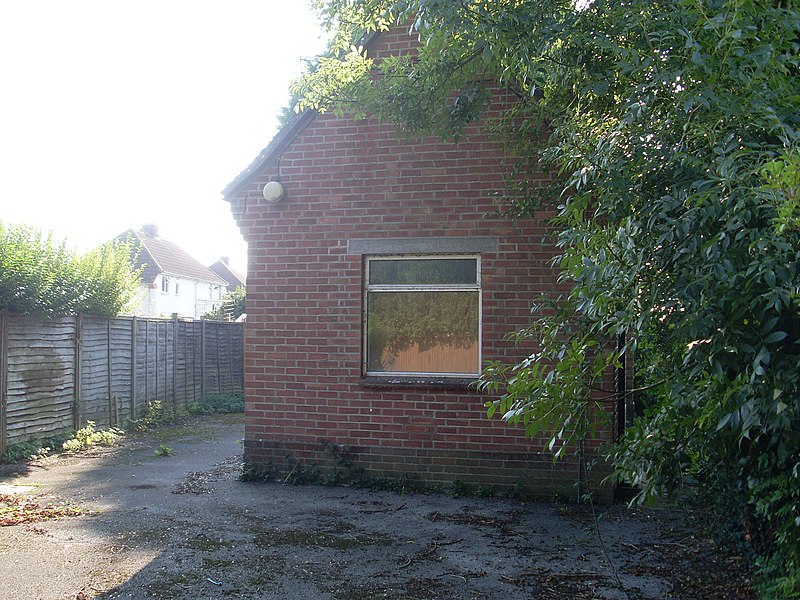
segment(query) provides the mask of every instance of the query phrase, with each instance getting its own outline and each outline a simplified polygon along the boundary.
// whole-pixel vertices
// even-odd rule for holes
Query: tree
[[[133,308],[138,290],[139,272],[132,269],[130,261],[130,250],[126,244],[109,243],[82,255],[67,248],[65,241],[56,242],[51,234],[45,234],[31,227],[6,225],[0,220],[0,309],[19,314],[30,314],[52,317],[82,313],[113,316]]]
[[[495,126],[512,155],[520,156],[520,196],[509,207],[510,216],[530,216],[542,202],[556,203],[563,275],[573,286],[568,297],[543,299],[537,318],[520,336],[537,338],[541,350],[519,365],[491,364],[484,373],[482,387],[503,393],[489,408],[535,432],[552,431],[551,446],[562,451],[590,431],[594,404],[603,400],[598,378],[609,366],[620,365],[624,353],[647,349],[650,361],[636,374],[647,400],[646,412],[613,453],[618,477],[643,485],[645,496],[677,492],[689,478],[733,503],[717,505],[735,517],[758,554],[767,594],[800,595],[800,312],[798,186],[800,119],[800,15],[793,0],[626,0],[622,2],[546,0],[329,0],[316,3],[327,24],[338,29],[332,53],[293,86],[301,108],[346,111],[357,117],[372,114],[410,133],[435,131],[452,136],[481,115],[496,85],[505,85],[518,95],[517,107]],[[422,41],[418,54],[375,61],[357,43],[363,34],[403,23]],[[528,185],[531,165],[561,175],[557,187],[544,190]]]
[[[222,298],[222,303],[215,309],[206,313],[202,318],[213,320],[223,320],[232,321],[238,318],[246,312],[246,288],[240,286],[228,293]]]

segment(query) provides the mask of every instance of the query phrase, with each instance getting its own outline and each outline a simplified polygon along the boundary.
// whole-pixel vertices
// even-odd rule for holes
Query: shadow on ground
[[[589,508],[492,499],[453,498],[442,495],[402,495],[345,488],[241,483],[237,479],[241,463],[242,418],[238,416],[196,418],[175,428],[128,438],[121,448],[40,460],[15,473],[0,474],[0,483],[35,486],[29,493],[46,501],[71,501],[90,512],[82,517],[0,528],[0,575],[6,599],[123,598],[249,598],[354,600],[380,598],[389,600],[618,598],[623,599],[748,597],[748,591],[731,583],[731,566],[716,563],[707,540],[693,533],[680,512],[630,510],[621,505],[607,508],[597,521]],[[162,444],[172,449],[172,455],[159,458],[155,454]]]

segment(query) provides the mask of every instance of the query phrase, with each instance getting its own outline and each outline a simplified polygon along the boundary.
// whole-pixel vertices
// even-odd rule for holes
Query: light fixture
[[[264,198],[267,202],[272,204],[280,202],[284,196],[284,188],[278,181],[271,181],[266,183],[262,192]]]

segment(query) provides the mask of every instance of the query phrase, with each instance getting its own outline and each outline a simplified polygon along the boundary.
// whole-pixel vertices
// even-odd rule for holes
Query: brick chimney
[[[158,226],[152,223],[147,223],[142,226],[142,232],[149,237],[158,238]]]

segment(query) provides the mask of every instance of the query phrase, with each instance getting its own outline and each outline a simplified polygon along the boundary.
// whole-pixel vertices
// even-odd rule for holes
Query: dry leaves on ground
[[[0,494],[0,527],[34,523],[64,517],[80,516],[87,513],[77,506],[68,504],[41,503],[34,498],[24,496],[8,494]]]

